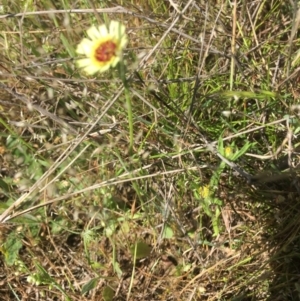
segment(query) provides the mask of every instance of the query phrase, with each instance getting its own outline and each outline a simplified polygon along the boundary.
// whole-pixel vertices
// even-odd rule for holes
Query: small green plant
[[[7,237],[5,241],[2,245],[1,248],[1,252],[4,256],[6,262],[10,267],[18,262],[19,262],[19,252],[23,245],[22,242],[22,236],[23,235],[12,232]]]

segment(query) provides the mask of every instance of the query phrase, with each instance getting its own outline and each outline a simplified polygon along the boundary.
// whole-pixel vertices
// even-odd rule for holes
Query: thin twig
[[[94,9],[70,9],[68,10],[55,10],[37,11],[31,12],[13,13],[2,15],[0,15],[0,19],[10,18],[15,17],[23,17],[35,15],[43,15],[47,14],[48,15],[55,14],[70,13],[74,13],[78,14],[83,13],[94,13],[95,11]],[[128,13],[129,11],[120,6],[116,6],[118,7],[110,8],[97,9],[96,8],[96,12],[101,13]]]

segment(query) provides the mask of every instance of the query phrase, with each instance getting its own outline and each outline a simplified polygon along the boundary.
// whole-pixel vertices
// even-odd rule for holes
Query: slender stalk
[[[134,143],[133,134],[133,123],[132,104],[130,94],[129,83],[128,85],[128,80],[125,75],[125,65],[123,59],[120,64],[120,77],[123,82],[125,94],[127,111],[128,116],[129,136],[129,153],[131,154],[133,150],[133,141]]]
[[[125,86],[125,91],[126,103],[128,115],[129,134],[130,139],[129,140],[129,150],[131,154],[133,150],[133,141],[134,143],[133,136],[133,122],[132,105],[131,100],[129,92],[129,88],[128,90]]]

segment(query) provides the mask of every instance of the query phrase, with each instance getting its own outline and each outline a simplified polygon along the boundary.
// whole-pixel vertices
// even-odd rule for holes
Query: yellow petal
[[[128,42],[128,40],[126,36],[123,36],[121,40],[119,45],[121,46],[119,46],[121,49],[125,48]]]
[[[91,64],[91,59],[89,58],[83,58],[85,59],[80,59],[76,61],[76,63],[79,68],[83,68]]]
[[[93,42],[91,40],[84,38],[81,42],[77,47],[76,51],[78,54],[82,54],[88,56],[89,56],[92,50],[93,44]]]
[[[88,36],[92,41],[95,40],[99,39],[101,36],[101,35],[98,30],[96,26],[92,26],[87,30],[87,34]]]
[[[102,67],[100,67],[93,65],[89,65],[82,69],[86,72],[86,73],[92,75],[96,73],[97,72],[103,72],[107,71],[110,67],[110,65],[106,65]]]
[[[111,61],[111,66],[114,67],[115,67],[120,60],[120,58],[118,55],[117,58],[116,56],[112,62]]]
[[[109,33],[105,24],[101,25],[98,27],[98,29],[99,33],[101,37],[105,37],[109,35]]]
[[[125,31],[125,26],[120,23],[116,21],[111,21],[110,23],[109,32],[111,35],[118,39],[119,39],[124,35]]]

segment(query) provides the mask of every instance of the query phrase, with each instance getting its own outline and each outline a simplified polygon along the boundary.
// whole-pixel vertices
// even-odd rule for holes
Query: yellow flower
[[[204,199],[209,197],[210,195],[210,189],[209,185],[206,185],[198,188],[200,189],[198,190],[201,197],[204,198]]]
[[[111,67],[115,67],[120,60],[122,55],[122,50],[126,45],[128,41],[127,36],[125,33],[125,26],[117,21],[111,21],[108,28],[104,24],[99,26],[94,26],[90,27],[87,31],[87,35],[89,38],[84,38],[77,47],[76,52],[79,54],[85,55],[87,57],[77,60],[78,67],[83,69],[86,73],[92,75],[98,72],[103,72],[107,70]]]
[[[225,155],[228,159],[229,158],[232,156],[233,152],[233,151],[232,147],[228,146],[229,147],[225,147]]]

